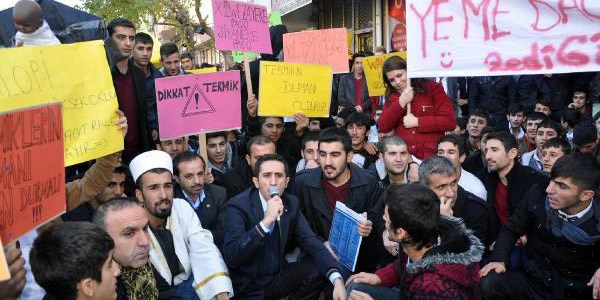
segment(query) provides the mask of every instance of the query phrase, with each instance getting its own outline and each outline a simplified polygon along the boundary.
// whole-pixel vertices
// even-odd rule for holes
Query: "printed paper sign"
[[[272,54],[269,27],[269,16],[266,7],[242,2],[227,0],[212,0],[212,4],[214,23],[214,33],[216,48],[220,50],[232,50],[246,52],[254,52]]]
[[[283,34],[284,54],[284,58],[285,62],[296,63],[304,63],[311,64],[328,65],[332,67],[334,73],[349,73],[347,29],[343,28],[338,28],[334,29],[315,30]]]
[[[0,70],[0,112],[55,102],[63,102],[64,143],[64,160],[66,165],[76,164],[114,153],[123,149],[123,135],[114,124],[118,118],[117,113],[118,103],[106,57],[106,53],[102,41],[92,41],[72,44],[0,49],[0,60],[3,64]]]
[[[457,1],[407,0],[406,5],[408,56],[408,72],[410,77],[479,76],[584,72],[600,70],[600,26],[600,1],[572,1],[546,0],[531,1],[513,0],[469,0]]]
[[[327,117],[329,114],[329,109],[331,96],[332,70],[330,66],[261,61],[260,71],[259,116],[291,116],[296,113],[303,113],[310,117]]]
[[[398,53],[390,53],[385,55],[375,56],[366,57],[362,59],[362,63],[364,70],[364,74],[366,78],[369,96],[380,96],[385,94],[385,88],[383,78],[383,66],[385,62],[389,57],[396,56],[406,59],[406,52],[400,52]]]
[[[60,102],[48,105],[0,113],[1,142],[2,151],[0,155],[0,237],[4,243],[10,243],[31,230],[64,213],[66,208],[64,150],[63,129],[62,122],[63,118]]]
[[[178,137],[206,132],[211,132],[241,128],[241,100],[240,71],[230,71],[201,74],[190,74],[156,79],[156,94],[160,136],[161,140],[172,139]]]

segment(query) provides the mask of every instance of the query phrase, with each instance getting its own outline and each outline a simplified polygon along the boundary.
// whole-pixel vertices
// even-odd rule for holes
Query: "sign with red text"
[[[407,0],[406,9],[408,39],[408,72],[410,77],[473,76],[583,72],[600,70],[600,1],[528,0],[451,0],[447,1],[427,0]]]
[[[228,0],[212,0],[212,5],[214,24],[214,33],[216,48],[220,50],[232,50],[246,52],[252,52],[272,54],[269,27],[269,15],[265,6],[256,5],[248,3]]]
[[[230,71],[226,72],[219,72],[199,74],[191,74],[160,78],[155,80],[160,139],[165,140],[198,133],[213,132],[241,128],[241,98],[240,75],[239,71]]]
[[[336,29],[314,30],[283,34],[284,62],[328,65],[332,67],[334,73],[345,73],[349,72],[348,54],[348,33],[346,28],[337,28]]]
[[[64,213],[66,208],[65,179],[64,148],[62,113],[61,103],[57,103],[48,105],[0,113],[0,135],[2,151],[0,155],[0,237],[4,243],[10,243],[31,230]]]

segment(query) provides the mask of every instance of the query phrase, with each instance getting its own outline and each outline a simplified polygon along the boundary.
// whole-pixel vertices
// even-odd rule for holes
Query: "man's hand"
[[[127,134],[128,130],[128,126],[127,119],[122,111],[118,110],[117,111],[118,117],[119,117],[115,123],[122,132],[123,136],[125,137]]]
[[[250,96],[247,102],[247,107],[248,113],[250,117],[255,117],[257,116],[258,106],[258,101],[255,95],[254,94]]]
[[[22,254],[20,249],[14,248],[5,251],[7,262],[11,276],[11,279],[4,281],[0,282],[0,299],[17,299],[20,295],[26,283],[24,266],[25,262],[21,256]]]
[[[301,113],[297,113],[293,115],[294,120],[296,124],[296,133],[297,137],[302,135],[309,124],[309,119],[305,114]]]
[[[334,259],[337,261],[339,261],[339,258],[335,252],[334,252],[329,243],[329,241],[326,241],[323,243],[326,248]]]
[[[319,167],[319,165],[317,161],[315,160],[309,160],[307,161],[306,161],[305,165],[305,169],[311,169]]]
[[[519,238],[515,244],[515,246],[524,246],[527,242],[527,236],[525,235]]]
[[[227,292],[223,292],[218,294],[217,294],[215,298],[217,300],[226,300],[230,299]]]
[[[361,112],[363,111],[362,107],[358,105],[357,105],[354,107],[356,111],[360,113]]]
[[[419,178],[418,171],[419,167],[416,163],[414,164],[409,164],[408,167],[408,182],[411,183],[419,182]]]
[[[333,300],[346,300],[347,296],[346,294],[346,290],[342,279],[340,278],[338,278],[334,281]]]
[[[485,276],[492,271],[494,271],[499,274],[505,273],[506,271],[505,263],[501,262],[490,262],[479,271],[480,278]]]
[[[204,185],[211,184],[214,182],[214,178],[212,174],[212,169],[208,167],[204,175]]]
[[[368,237],[370,234],[372,230],[372,221],[368,220],[364,220],[366,221],[359,222],[358,227],[358,233],[363,237]],[[366,218],[367,217],[367,213],[365,211],[362,215]]]
[[[368,153],[372,155],[376,155],[378,152],[378,150],[375,144],[370,142],[366,142],[364,146],[364,148]]]
[[[346,286],[348,286],[352,283],[358,283],[372,285],[380,285],[381,283],[381,279],[375,274],[363,272],[360,272],[360,273],[352,275],[346,282]]]
[[[416,118],[412,113],[404,116],[403,120],[403,124],[406,129],[411,128],[418,127],[419,123],[417,116]]]
[[[457,102],[458,106],[463,106],[468,104],[468,99],[459,98]]]
[[[155,129],[154,128],[151,132],[153,141],[158,141],[159,139],[159,134],[157,130]]]
[[[349,294],[348,299],[349,300],[373,300],[373,298],[368,294],[360,291],[354,290]]]
[[[383,241],[384,246],[387,252],[394,256],[397,256],[398,254],[398,250],[399,244],[396,242],[390,240],[389,237],[389,232],[386,230],[384,230],[382,235]]]
[[[600,296],[600,268],[596,270],[596,271],[590,280],[587,284],[587,286],[592,286],[593,288],[593,294],[592,292],[593,299],[598,299]]]
[[[453,200],[446,197],[442,197],[438,200],[440,200],[440,213],[447,216],[453,216],[453,212],[452,205]]]
[[[399,101],[400,106],[403,108],[405,108],[407,104],[411,102],[413,100],[414,96],[414,92],[412,88],[413,87],[406,87],[408,88],[404,89],[400,96]]]
[[[267,227],[268,227],[275,221],[276,221],[278,216],[280,216],[283,211],[284,206],[282,200],[279,196],[276,196],[271,198],[271,199],[267,201],[267,209],[265,213],[264,219],[262,221],[263,225]]]

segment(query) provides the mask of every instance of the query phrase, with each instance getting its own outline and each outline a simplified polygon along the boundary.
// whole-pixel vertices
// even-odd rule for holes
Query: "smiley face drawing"
[[[439,55],[441,55],[441,59],[440,64],[443,68],[447,69],[451,68],[453,64],[453,60],[451,56],[451,52],[443,52]]]

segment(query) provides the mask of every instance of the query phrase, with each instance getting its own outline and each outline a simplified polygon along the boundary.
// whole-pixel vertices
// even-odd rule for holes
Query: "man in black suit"
[[[463,219],[467,228],[473,230],[475,236],[485,243],[487,239],[487,233],[490,219],[488,204],[484,200],[465,190],[459,186],[459,172],[450,160],[442,156],[434,156],[423,161],[419,167],[419,176],[421,184],[427,186],[437,195],[440,200],[440,213],[456,217]]]
[[[177,184],[174,189],[174,197],[186,200],[193,208],[200,220],[202,227],[211,231],[215,245],[221,249],[223,244],[223,209],[227,199],[227,196],[225,188],[212,184],[204,184],[204,178],[206,167],[204,159],[193,152],[185,151],[175,157],[173,163],[174,177]]]
[[[254,186],[232,198],[226,205],[225,214],[228,221],[225,225],[225,239],[223,255],[229,270],[237,299],[280,299],[288,296],[293,299],[317,299],[327,279],[334,284],[333,300],[346,299],[345,288],[335,260],[310,228],[300,209],[299,201],[297,197],[283,192],[289,181],[289,170],[284,158],[277,154],[268,154],[261,157],[255,164],[253,181]],[[297,246],[308,255],[296,262],[288,263],[283,256]]]

